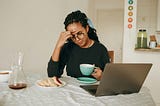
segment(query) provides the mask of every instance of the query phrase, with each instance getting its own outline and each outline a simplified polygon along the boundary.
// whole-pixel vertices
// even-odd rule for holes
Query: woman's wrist
[[[52,55],[52,60],[55,61],[59,61],[59,57],[61,49],[61,47],[56,46]]]

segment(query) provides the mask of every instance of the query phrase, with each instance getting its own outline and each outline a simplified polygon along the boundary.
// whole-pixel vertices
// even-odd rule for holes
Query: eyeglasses
[[[82,39],[84,37],[84,33],[83,32],[79,32],[76,34],[71,36],[73,37],[69,38],[73,41],[75,41],[78,37],[78,39]]]

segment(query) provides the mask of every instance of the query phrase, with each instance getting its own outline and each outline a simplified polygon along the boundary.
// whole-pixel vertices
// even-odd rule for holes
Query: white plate
[[[62,84],[61,86],[53,86],[51,87],[41,86],[37,83],[41,81],[42,80],[37,80],[35,84],[37,86],[43,88],[58,88],[62,87],[66,85],[66,82],[65,82],[61,80],[59,80],[63,83]]]

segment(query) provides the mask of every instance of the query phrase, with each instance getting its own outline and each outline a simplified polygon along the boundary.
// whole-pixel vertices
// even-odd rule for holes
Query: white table
[[[147,88],[143,87],[139,93],[132,94],[126,95],[109,96],[95,97],[91,95],[87,92],[78,86],[82,83],[80,83],[74,78],[68,77],[64,77],[60,79],[66,82],[66,84],[64,87],[58,88],[46,89],[48,88],[42,88],[35,85],[35,81],[43,78],[44,77],[42,74],[38,74],[38,72],[30,74],[26,74],[28,83],[28,87],[25,89],[17,90],[13,90],[9,88],[7,83],[0,84],[0,106],[155,106],[155,104],[149,91]]]

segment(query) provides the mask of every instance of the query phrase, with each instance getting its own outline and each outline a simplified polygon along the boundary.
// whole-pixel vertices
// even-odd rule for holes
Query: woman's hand
[[[62,84],[62,83],[59,79],[59,78],[55,76],[51,78],[53,79],[53,80],[56,85],[61,86]]]
[[[61,32],[60,36],[57,42],[56,46],[52,55],[52,60],[55,61],[59,61],[59,57],[62,45],[63,46],[64,45],[68,38],[72,37],[71,32],[69,31],[64,31],[66,32]]]
[[[100,80],[102,75],[102,70],[99,68],[94,69],[94,72],[92,74],[92,76],[96,78],[98,80]]]
[[[67,40],[68,38],[72,37],[71,32],[69,31],[63,31],[65,32],[61,32],[58,40],[56,46],[57,48],[61,48]]]

